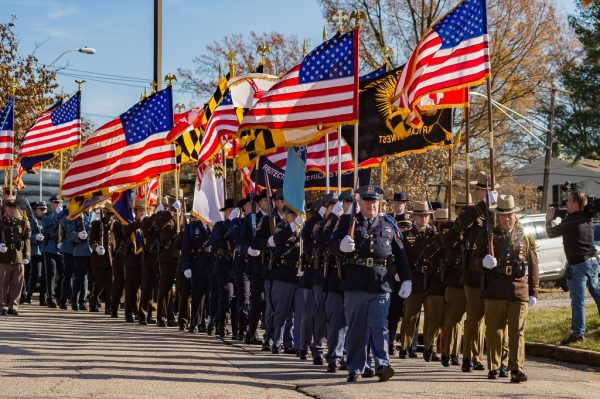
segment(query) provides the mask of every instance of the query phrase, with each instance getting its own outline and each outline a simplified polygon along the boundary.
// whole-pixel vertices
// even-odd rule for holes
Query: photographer
[[[572,333],[560,342],[561,345],[567,345],[584,339],[585,325],[585,290],[586,286],[594,299],[600,315],[600,288],[598,278],[598,264],[596,250],[593,243],[594,231],[590,216],[585,209],[588,202],[587,196],[580,192],[570,192],[566,202],[567,216],[557,224],[555,220],[555,207],[549,207],[546,215],[547,233],[551,239],[563,235],[563,245],[568,263],[567,270],[567,280],[571,298],[572,316]]]

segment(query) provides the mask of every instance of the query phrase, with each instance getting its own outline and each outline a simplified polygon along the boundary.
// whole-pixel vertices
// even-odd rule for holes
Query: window
[[[544,221],[536,221],[534,223],[537,236],[537,239],[545,239],[549,238],[546,231],[546,222]]]

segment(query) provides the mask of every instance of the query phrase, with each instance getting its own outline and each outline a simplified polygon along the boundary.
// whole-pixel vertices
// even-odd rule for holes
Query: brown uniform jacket
[[[7,264],[21,264],[24,259],[30,260],[31,256],[31,245],[30,240],[31,230],[28,218],[22,213],[18,214],[12,219],[2,216],[3,239],[5,244],[8,249],[6,253],[0,253],[0,263]]]
[[[488,253],[487,232],[481,231],[473,247],[473,252],[470,262],[470,269],[485,273],[486,281],[481,296],[485,299],[496,299],[527,302],[530,296],[537,296],[539,284],[539,272],[535,240],[530,236],[525,234],[519,226],[515,226],[512,232],[505,233],[497,228],[494,229],[494,253],[498,262],[498,267],[489,271],[484,271],[482,264],[483,259]],[[526,275],[518,277],[513,274],[525,262]]]
[[[113,252],[115,248],[110,242],[111,235],[110,230],[111,225],[110,220],[101,221],[100,219],[96,219],[91,223],[90,232],[90,243],[92,250],[91,261],[91,267],[99,267],[110,268],[112,263]],[[97,246],[103,246],[105,249],[105,255],[99,255],[96,251]],[[101,235],[103,232],[103,238]],[[102,230],[101,227],[101,222],[102,224]]]
[[[447,269],[445,273],[445,279],[443,282],[445,286],[457,288],[463,288],[462,277],[464,269],[463,264],[463,259],[464,241],[462,231],[455,228],[457,222],[453,221],[444,223],[440,226],[439,230],[442,240],[443,250],[445,253],[447,264]]]
[[[427,226],[426,230],[420,233],[415,226],[413,226],[403,234],[403,245],[408,259],[412,274],[412,292],[416,294],[424,293],[424,272],[430,267],[430,259],[428,256],[424,256],[424,249],[435,236],[437,234],[434,228],[430,226]]]

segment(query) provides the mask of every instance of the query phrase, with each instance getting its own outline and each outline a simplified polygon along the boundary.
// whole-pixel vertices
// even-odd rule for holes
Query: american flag
[[[411,123],[418,128],[421,124],[419,101],[422,97],[432,93],[450,90],[481,83],[490,72],[489,42],[487,32],[486,0],[464,0],[432,27],[412,53],[398,80],[394,95],[394,106],[410,110],[412,117]]]
[[[195,107],[182,113],[174,114],[174,120],[173,127],[167,136],[165,141],[172,142],[185,133],[189,131],[200,127],[204,110],[202,107]]]
[[[306,166],[306,171],[318,171],[324,174],[326,171],[326,160],[327,154],[326,141],[327,134],[317,141],[307,145]],[[328,134],[329,149],[330,173],[337,172],[338,166],[338,130],[331,132]],[[353,170],[354,166],[351,150],[344,139],[342,137],[341,146],[341,171]],[[279,147],[277,152],[267,155],[267,159],[278,167],[285,170],[287,159],[287,149],[283,147]],[[375,167],[380,161],[376,158],[371,158],[362,162],[359,167]]]
[[[79,91],[67,101],[55,109],[40,116],[34,124],[26,133],[21,144],[19,151],[18,159],[62,151],[79,145],[81,132],[80,109],[81,95]]]
[[[207,124],[204,136],[202,140],[198,163],[201,164],[212,158],[222,145],[222,137],[236,134],[240,123],[239,119],[243,110],[233,106],[231,93],[227,90],[221,102],[215,109]]]
[[[174,145],[165,143],[165,138],[172,127],[172,97],[171,86],[156,93],[132,107],[119,117],[96,130],[86,141],[67,170],[62,188],[62,194],[67,197],[74,196],[93,191],[102,190],[107,193],[121,190],[162,173],[173,171],[176,167]]]
[[[157,205],[158,201],[158,178],[153,178],[147,182],[137,187],[135,200],[145,201],[147,196],[147,206],[153,206]]]
[[[294,130],[295,142],[289,142],[290,145],[311,140],[317,133],[320,137],[326,129],[350,122],[358,119],[358,85],[359,73],[358,50],[359,38],[358,29],[342,35],[338,35],[323,43],[306,56],[304,60],[289,71],[272,86],[245,115],[240,127],[241,134],[245,130],[262,128],[274,131]],[[299,134],[298,129],[307,129]]]
[[[9,167],[13,165],[14,161],[13,153],[14,147],[14,97],[13,95],[1,110],[0,108],[0,167]]]

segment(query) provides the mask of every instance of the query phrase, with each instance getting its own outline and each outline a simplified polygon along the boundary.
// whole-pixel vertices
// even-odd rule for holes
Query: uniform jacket
[[[111,234],[110,230],[111,224],[111,220],[105,217],[104,220],[98,219],[92,221],[90,228],[89,242],[92,250],[91,261],[91,267],[111,268],[113,253],[115,249],[114,247],[114,243],[111,243]],[[103,246],[105,249],[105,255],[99,255],[96,251],[97,246]]]
[[[78,218],[67,224],[67,230],[66,239],[74,243],[73,256],[91,256],[92,252],[89,239],[93,214],[92,212],[84,212]],[[83,231],[87,232],[88,237],[85,239],[79,238],[79,233]]]
[[[415,225],[403,234],[403,242],[407,257],[412,271],[413,278],[412,293],[424,293],[425,272],[428,272],[430,267],[433,267],[432,262],[432,255],[425,250],[427,246],[436,240],[437,232],[433,227],[428,225],[424,231],[418,231]]]
[[[182,270],[192,269],[193,266],[208,270],[211,262],[210,255],[208,251],[210,231],[205,227],[204,223],[198,220],[194,220],[186,225],[182,233],[181,248],[181,264]]]
[[[41,256],[43,247],[43,241],[39,241],[36,239],[36,235],[43,234],[43,228],[42,226],[43,218],[37,218],[33,215],[29,217],[29,222],[31,229],[30,243],[31,247],[31,256]]]
[[[273,268],[271,272],[271,279],[274,280],[295,284],[299,283],[298,272],[298,267],[300,260],[300,246],[299,248],[300,233],[292,230],[289,224],[284,223],[273,232],[273,239],[276,246],[273,250]]]
[[[8,219],[5,215],[2,216],[2,227],[4,235],[5,244],[8,249],[6,253],[0,253],[0,263],[7,264],[21,264],[24,259],[31,260],[31,247],[30,240],[31,230],[29,222],[26,216],[24,216],[22,212],[21,215],[17,215],[12,219]]]
[[[58,239],[59,233],[59,223],[60,215],[59,213],[48,211],[42,221],[42,228],[44,235],[44,243],[42,247],[42,252],[46,252],[56,254],[59,252],[57,248]],[[63,236],[65,231],[62,231]]]

